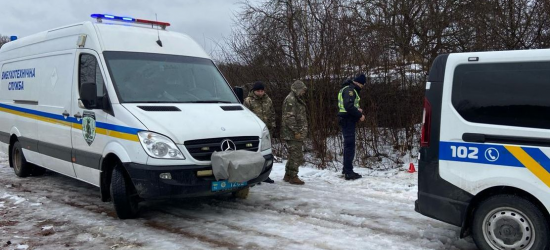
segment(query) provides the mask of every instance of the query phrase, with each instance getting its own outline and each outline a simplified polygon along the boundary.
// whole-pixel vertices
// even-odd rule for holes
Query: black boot
[[[268,177],[267,179],[262,182],[264,182],[272,184],[274,183],[274,179],[273,181],[272,179]]]
[[[349,173],[345,174],[345,180],[353,180],[357,179],[362,178],[362,176],[354,172]]]

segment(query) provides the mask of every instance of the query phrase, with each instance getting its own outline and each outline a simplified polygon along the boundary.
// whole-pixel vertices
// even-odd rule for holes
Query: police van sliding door
[[[80,88],[83,83],[96,83],[98,97],[102,97],[105,93],[105,88],[104,81],[105,77],[100,60],[96,52],[92,50],[80,49],[77,57],[78,73],[77,71],[78,78],[73,89],[73,93],[71,114],[76,120],[72,129],[73,161],[74,170],[78,179],[94,185],[99,186],[100,163],[103,149],[107,141],[107,137],[104,127],[107,113],[100,109],[85,109],[80,102]]]
[[[36,129],[38,134],[37,143],[37,150],[41,159],[39,164],[47,168],[71,177],[75,176],[71,161],[71,128],[72,124],[70,120],[69,113],[71,106],[71,98],[70,94],[72,90],[73,72],[74,67],[73,63],[75,56],[74,50],[71,50],[29,59],[26,63],[35,67],[37,72],[38,86],[32,90],[37,97],[35,105],[30,105],[33,99],[24,99],[29,102],[26,107],[35,112],[37,123]]]

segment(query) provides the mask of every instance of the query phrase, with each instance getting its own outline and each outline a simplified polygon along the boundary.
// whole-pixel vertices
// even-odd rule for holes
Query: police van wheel
[[[21,145],[19,141],[16,141],[13,146],[12,149],[11,155],[12,165],[14,169],[15,174],[19,177],[26,177],[30,175],[32,171],[32,165],[26,161],[26,159],[23,153]]]
[[[247,199],[248,195],[249,195],[250,187],[245,187],[247,188],[244,188],[234,192],[232,192],[232,196],[233,198],[242,199]]]
[[[543,213],[531,202],[518,196],[512,195],[498,195],[489,198],[481,203],[475,212],[472,227],[472,235],[475,242],[479,249],[484,250],[489,250],[512,249],[518,250],[539,249],[546,249],[550,246],[549,226]]]
[[[125,171],[121,165],[117,165],[113,170],[112,174],[111,185],[110,192],[111,190],[111,196],[117,216],[121,219],[129,219],[136,218],[139,212],[138,207],[139,198],[135,189],[130,179],[125,173]]]

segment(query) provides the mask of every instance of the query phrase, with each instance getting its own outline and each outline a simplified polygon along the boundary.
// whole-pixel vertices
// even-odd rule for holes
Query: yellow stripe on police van
[[[36,120],[53,124],[71,127],[77,129],[82,130],[82,124],[78,124],[67,121],[64,121],[56,119],[28,113],[0,107],[0,112],[10,113],[11,114]],[[138,135],[114,131],[96,127],[96,133],[117,138],[133,141],[139,141]]]
[[[4,108],[0,108],[0,111],[16,115],[24,117],[41,121],[59,125],[68,126],[70,127],[72,123],[50,118],[45,117],[37,115],[27,113],[13,110],[8,109]]]
[[[118,138],[127,140],[139,142],[139,139],[137,135],[133,134],[124,133],[116,131],[111,130],[107,130],[107,131],[106,135],[109,136]]]
[[[550,187],[550,173],[547,171],[535,160],[526,152],[520,147],[516,146],[503,146],[515,157],[528,169],[549,187]]]
[[[138,142],[139,140],[138,136],[134,134],[131,134],[119,132],[102,128],[97,128],[96,126],[96,134],[100,134],[108,136],[127,140],[134,141]],[[82,129],[82,124],[72,124],[73,129],[83,130]]]

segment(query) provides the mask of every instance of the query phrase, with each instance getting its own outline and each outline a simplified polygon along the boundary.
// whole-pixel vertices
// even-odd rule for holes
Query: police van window
[[[119,100],[124,103],[239,103],[229,86],[211,60],[203,58],[171,55],[129,52],[115,52],[103,52]]]
[[[102,97],[104,93],[104,82],[99,65],[95,56],[88,54],[80,54],[79,77],[79,90],[80,92],[80,87],[83,83],[90,82],[95,82],[97,87],[97,93],[98,97]]]
[[[453,83],[452,104],[461,116],[468,121],[478,123],[550,129],[550,62],[530,62],[528,63],[506,63],[461,65],[456,68]]]

